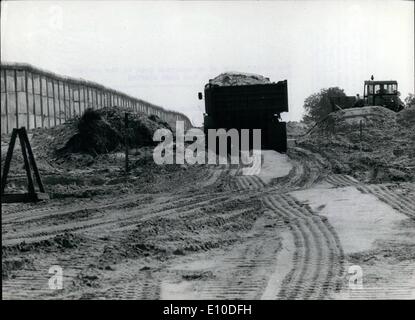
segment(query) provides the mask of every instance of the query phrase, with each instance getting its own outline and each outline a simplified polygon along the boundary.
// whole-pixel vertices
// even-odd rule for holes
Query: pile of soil
[[[397,121],[400,125],[405,126],[413,126],[415,122],[415,106],[411,106],[411,107],[404,109],[397,114]]]
[[[213,79],[209,80],[209,84],[213,85],[222,86],[231,86],[250,85],[263,84],[267,84],[271,83],[269,79],[260,75],[247,73],[237,72],[227,72],[221,74]]]
[[[125,145],[125,135],[127,135],[127,141],[130,147],[154,146],[158,143],[153,141],[154,132],[158,129],[163,128],[171,130],[170,126],[155,115],[148,116],[143,114],[128,114],[128,129],[125,128],[125,113],[130,111],[126,109],[115,107],[110,107],[97,110],[87,109],[82,116],[77,122],[77,131],[58,152],[67,153],[76,153],[80,152],[94,154],[99,154],[108,153],[119,149]]]
[[[348,131],[352,127],[360,126],[360,122],[364,127],[371,126],[382,125],[385,129],[386,127],[390,128],[396,124],[396,113],[386,108],[379,106],[366,106],[368,107],[346,109],[331,113],[325,120],[318,124],[315,131],[333,131],[331,132],[340,131],[338,132]]]
[[[320,123],[307,135],[297,141],[299,145],[320,153],[328,159],[335,173],[348,174],[366,183],[371,183],[415,181],[415,131],[414,110],[405,109],[398,113],[382,107],[373,106],[339,111],[330,114],[325,120]]]
[[[125,131],[124,120],[126,109],[114,107],[97,110],[88,109],[82,116],[67,120],[65,123],[52,128],[39,128],[33,129],[28,132],[30,142],[40,171],[49,173],[59,172],[64,168],[84,168],[92,165],[98,156],[116,152],[125,148]],[[171,129],[169,125],[154,115],[148,116],[144,114],[129,114],[129,128],[127,132],[127,138],[130,148],[152,147],[156,145],[152,138],[155,131],[160,128]],[[14,151],[10,171],[12,175],[24,173],[22,154],[17,140]],[[10,134],[2,134],[1,139],[1,154],[6,155],[10,139]],[[5,157],[1,158],[1,164],[4,165]]]

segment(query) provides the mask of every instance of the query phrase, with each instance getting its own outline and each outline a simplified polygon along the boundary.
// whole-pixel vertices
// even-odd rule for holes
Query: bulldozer
[[[363,98],[365,106],[382,106],[394,111],[398,112],[404,108],[404,103],[399,99],[398,85],[397,81],[392,80],[388,81],[375,81],[371,80],[364,82],[364,98]]]
[[[374,81],[372,76],[371,80],[364,81],[364,89],[363,100],[358,94],[356,97],[352,96],[342,96],[330,97],[330,102],[332,107],[332,111],[336,111],[340,109],[357,108],[367,106],[382,106],[396,112],[400,111],[404,108],[404,104],[399,97],[398,84],[396,80],[390,80]]]

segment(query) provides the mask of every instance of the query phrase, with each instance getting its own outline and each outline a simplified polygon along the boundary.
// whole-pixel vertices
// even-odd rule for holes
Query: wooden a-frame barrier
[[[34,202],[49,199],[48,195],[45,191],[35,160],[25,127],[18,128],[13,129],[8,149],[1,179],[1,203],[24,202]],[[28,183],[28,193],[20,194],[19,193],[13,194],[5,194],[5,188],[7,183],[7,179],[17,136],[19,137],[23,157]],[[39,192],[36,192],[32,174],[32,168],[39,190]]]

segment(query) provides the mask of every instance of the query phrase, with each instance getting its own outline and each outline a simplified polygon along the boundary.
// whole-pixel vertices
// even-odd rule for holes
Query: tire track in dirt
[[[362,184],[361,183],[353,178],[347,175],[341,174],[330,174],[332,175],[328,175],[325,179],[325,181],[331,184],[336,187],[340,187],[355,186]]]
[[[268,268],[275,263],[275,257],[264,258],[268,252],[264,252],[261,247],[255,247],[247,247],[246,250],[237,257],[230,257],[224,260],[223,264],[230,267],[234,274],[231,277],[220,282],[216,281],[209,281],[199,293],[204,299],[224,299],[228,300],[241,299],[259,299],[266,286],[268,277],[263,274],[258,272],[259,269]]]
[[[237,244],[233,247],[221,257],[216,257],[219,271],[215,271],[215,276],[211,279],[204,281],[198,289],[198,298],[207,299],[260,299],[267,286],[270,275],[275,268],[277,253],[281,245],[280,239],[278,233],[273,229],[263,227],[269,223],[274,223],[274,216],[265,218],[262,216],[256,221],[255,225],[250,232],[251,236],[242,244]]]
[[[397,187],[392,185],[358,185],[358,190],[366,194],[371,194],[377,197],[378,199],[392,207],[392,208],[405,215],[412,219],[415,219],[415,197],[408,195],[403,196],[400,192],[394,190],[393,187]]]
[[[92,205],[87,202],[77,202],[76,204],[72,203],[63,206],[58,204],[52,205],[44,203],[48,207],[34,208],[32,207],[25,210],[21,210],[9,212],[7,206],[5,211],[6,213],[2,220],[3,224],[19,222],[24,222],[37,219],[40,219],[44,217],[49,217],[55,215],[75,214],[83,210],[90,211],[92,212],[98,210],[108,210],[126,207],[136,203],[137,205],[145,203],[147,199],[149,203],[153,198],[147,194],[136,194],[132,196],[119,197],[118,200],[110,199],[104,199],[101,201]]]
[[[300,174],[297,173],[289,182],[288,187],[298,187],[303,189],[310,188],[314,184],[322,179],[331,169],[330,164],[320,155],[312,152],[306,149],[297,147],[289,149],[289,157],[297,161],[302,168],[299,172]]]
[[[264,202],[266,206],[280,215],[286,224],[288,224],[293,234],[296,250],[294,254],[293,268],[284,280],[281,291],[275,296],[281,299],[305,299],[326,298],[330,290],[340,290],[341,281],[343,254],[339,240],[333,229],[324,218],[314,214],[309,207],[303,205],[290,195],[284,194],[285,195],[269,196],[264,198]]]
[[[94,228],[106,228],[123,223],[133,224],[145,217],[153,216],[159,214],[167,214],[179,210],[188,210],[198,206],[202,207],[216,201],[226,200],[229,197],[219,194],[195,195],[186,199],[171,200],[166,203],[162,202],[158,204],[149,203],[145,206],[136,207],[137,204],[130,205],[133,203],[124,201],[119,204],[110,205],[101,210],[97,207],[84,208],[65,211],[65,215],[71,217],[70,221],[65,221],[56,225],[53,224],[53,217],[42,216],[39,223],[48,222],[49,226],[44,226],[40,228],[36,224],[33,230],[26,230],[22,232],[8,232],[3,235],[3,245],[11,245],[22,241],[29,242],[47,238],[65,232],[73,232],[84,231]],[[72,217],[76,217],[77,212],[95,214],[95,216],[81,222],[77,221],[73,221]],[[113,210],[117,207],[118,211]],[[57,213],[58,216],[63,213]]]
[[[125,194],[117,195],[116,199],[108,197],[102,198],[98,200],[77,198],[71,200],[67,198],[61,199],[52,199],[47,202],[39,202],[35,207],[31,204],[7,204],[3,206],[2,218],[3,224],[13,222],[22,221],[27,221],[44,216],[47,217],[53,214],[77,213],[78,209],[73,212],[74,201],[78,207],[88,210],[101,209],[116,209],[123,206],[134,205],[135,201],[138,205],[147,200],[150,202],[154,197],[154,193],[134,193],[133,195],[129,194]],[[194,181],[198,181],[204,188],[208,188],[218,183],[225,175],[223,169],[216,168],[207,170],[197,170],[196,175],[192,175],[192,179],[187,179],[185,183],[181,183],[178,189],[176,184],[172,186],[170,192],[158,192],[162,196],[168,194],[173,197],[178,195],[183,196],[187,194],[199,194],[194,188]],[[110,185],[109,188],[116,189],[118,185]],[[167,181],[167,184],[174,184],[174,182]],[[93,200],[94,204],[90,205]]]
[[[311,211],[306,209],[293,198],[286,196],[279,199],[284,201],[288,218],[293,214],[295,219],[305,220],[300,224],[295,224],[293,229],[298,251],[295,252],[297,266],[292,269],[291,273],[297,272],[297,277],[309,279],[308,283],[304,284],[300,281],[282,297],[294,298],[301,295],[305,298],[317,298],[326,297],[328,290],[334,290],[340,286],[341,281],[337,279],[341,274],[342,270],[337,261],[342,257],[341,247],[333,229],[318,216],[311,217],[315,215]],[[237,257],[230,257],[224,260],[222,264],[230,266],[237,274],[226,281],[210,281],[201,291],[201,297],[208,299],[257,299],[261,297],[269,279],[269,273],[265,276],[257,271],[269,268],[275,269],[275,262],[276,256],[269,257],[269,247],[266,251],[260,246],[250,245]],[[239,169],[226,171],[229,178],[227,182],[230,188],[242,192],[249,190],[255,191],[251,196],[261,197],[271,193],[275,193],[275,187],[267,187],[258,176],[237,176]],[[298,164],[294,173],[295,179],[290,178],[288,182],[284,187],[288,189],[307,188],[321,178],[322,169],[316,169],[306,161]],[[314,262],[315,267],[309,268],[315,256],[319,263]],[[315,219],[310,228],[305,226]],[[322,159],[318,159],[314,162],[325,163]],[[291,209],[293,200],[296,207]],[[305,152],[312,158],[314,154]],[[322,273],[320,269],[324,269]]]
[[[267,186],[266,185],[262,180],[262,179],[257,176],[250,176],[246,175],[248,176],[236,176],[235,179],[235,188],[237,191],[248,190],[259,190],[263,189]]]
[[[217,195],[201,195],[191,196],[168,203],[163,201],[159,207],[151,210],[153,212],[147,212],[148,208],[140,208],[132,217],[124,218],[120,218],[122,213],[112,212],[113,217],[107,220],[94,223],[89,222],[89,224],[75,228],[68,228],[67,224],[65,228],[54,230],[49,229],[44,233],[27,234],[23,240],[20,236],[14,237],[14,242],[9,238],[7,242],[3,240],[3,244],[10,245],[19,243],[30,240],[35,241],[39,241],[42,236],[49,237],[63,232],[74,231],[81,231],[82,236],[90,238],[90,246],[83,248],[81,252],[77,251],[66,250],[60,253],[58,264],[64,268],[66,274],[73,274],[75,278],[83,270],[88,269],[89,266],[97,263],[98,258],[107,246],[126,242],[125,233],[139,221],[151,218],[158,215],[178,215],[178,220],[181,216],[185,216],[190,212],[197,213],[200,209],[207,210],[215,207],[218,203],[225,204],[233,199],[218,193]],[[26,269],[19,270],[17,279],[9,281],[3,288],[9,292],[8,297],[18,297],[17,293],[21,292],[22,296],[29,296],[24,294],[29,284],[29,279],[35,279],[34,283],[38,283],[44,286],[49,276],[46,271],[54,263],[48,262],[48,265],[37,266],[34,270]],[[133,299],[138,298],[155,297],[157,296],[146,289],[139,295],[143,282],[132,284],[127,280],[123,279],[122,288],[119,288],[118,293],[124,292],[123,295]],[[45,292],[35,290],[28,294],[35,296],[41,294],[46,297],[49,290]],[[148,288],[153,288],[155,283],[146,276],[146,282],[152,282],[147,285]],[[212,219],[214,215],[223,216],[223,213],[218,212],[215,214],[210,214],[204,218]],[[220,217],[225,221],[234,218],[231,216],[227,217]],[[117,230],[118,237],[113,234]],[[236,212],[239,215],[244,212]]]
[[[289,156],[293,166],[293,168],[287,176],[276,178],[269,184],[265,184],[260,177],[253,175],[241,175],[241,167],[238,167],[235,172],[231,172],[228,176],[228,180],[226,181],[230,189],[240,193],[246,190],[258,191],[262,192],[262,191],[270,193],[275,191],[284,192],[301,189],[305,189],[310,187],[327,175],[330,169],[329,163],[319,155],[302,148],[296,147],[289,149]]]
[[[137,266],[137,263],[132,266],[126,266],[121,262],[122,274],[116,274],[117,285],[108,289],[98,289],[86,294],[88,298],[98,299],[102,298],[142,299],[158,299],[160,294],[160,276],[155,277],[148,271],[144,271],[148,273],[143,279],[142,273],[137,271],[143,266]],[[224,214],[215,210],[211,212],[207,212],[203,215],[199,212],[193,209],[186,212],[177,213],[168,219],[182,220],[180,219],[189,219],[189,213],[196,219],[192,219],[192,223],[202,225],[208,222],[210,223],[233,226],[237,220],[243,220],[246,215],[250,216],[254,215],[258,212],[252,208],[245,208],[241,203],[238,208]],[[134,253],[126,244],[137,241],[134,236],[134,230],[127,230],[123,228],[120,228],[115,231],[120,235],[116,241],[113,236],[109,245],[113,246],[116,251],[124,246],[122,252],[127,252],[127,256],[121,255],[121,261],[126,259],[131,262],[136,258]],[[118,259],[116,255],[115,257],[111,259],[111,263],[118,263]],[[234,206],[232,198],[228,202],[230,207]],[[121,266],[117,264],[117,270]],[[108,256],[103,260],[107,261]],[[223,207],[226,203],[220,205]],[[140,278],[137,274],[141,274]],[[110,281],[114,282],[114,278]],[[132,233],[127,232],[132,231]]]
[[[94,299],[129,300],[156,300],[160,299],[160,284],[158,280],[154,278],[153,274],[149,271],[144,271],[137,275],[137,269],[127,271],[130,273],[123,274],[121,279],[117,279],[117,285],[112,286],[102,289],[98,288],[94,290],[88,290],[81,295],[80,299]]]
[[[274,179],[266,190],[272,191],[285,192],[302,189],[306,189],[311,187],[325,177],[331,169],[330,164],[323,158],[319,155],[303,148],[295,147],[289,149],[287,153],[294,168],[286,176]]]
[[[364,184],[347,175],[334,174],[326,177],[325,181],[337,187],[355,186],[359,191],[365,194],[371,194],[378,198],[381,201],[390,206],[394,209],[412,219],[415,219],[415,195],[407,194],[403,195],[402,192],[394,190],[399,187],[399,184]],[[406,183],[411,185],[415,191],[415,186],[411,183]]]

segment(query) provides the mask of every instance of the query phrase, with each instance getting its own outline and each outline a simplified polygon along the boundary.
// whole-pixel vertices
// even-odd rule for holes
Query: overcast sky
[[[94,81],[167,108],[183,112],[197,125],[201,125],[205,102],[197,100],[197,94],[208,80],[225,71],[238,71],[262,74],[274,81],[288,79],[290,112],[284,119],[299,120],[303,112],[303,101],[308,95],[330,86],[340,86],[350,95],[363,92],[363,82],[373,74],[377,80],[397,80],[403,99],[410,92],[414,92],[414,3],[410,1],[343,1],[209,2],[189,2],[49,1],[34,2],[24,1],[11,2],[1,1],[1,61],[28,63],[60,74]]]

